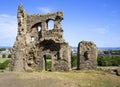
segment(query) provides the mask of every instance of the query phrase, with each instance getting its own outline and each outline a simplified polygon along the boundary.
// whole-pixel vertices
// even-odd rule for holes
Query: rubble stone
[[[39,15],[32,15],[26,14],[26,13],[22,6],[19,6],[18,8],[18,12],[17,16],[18,20],[18,34],[15,41],[14,46],[12,53],[12,59],[10,69],[13,71],[28,71],[32,70],[41,71],[46,70],[46,57],[44,57],[48,54],[51,55],[52,59],[52,66],[51,70],[54,71],[67,71],[71,70],[71,49],[68,43],[66,43],[63,37],[63,31],[60,23],[63,19],[63,12],[59,12],[51,14]],[[48,24],[51,19],[54,23],[54,28],[50,30],[49,31]]]
[[[81,41],[78,45],[78,69],[82,69],[80,70],[85,69],[96,69],[97,65],[97,51],[98,53],[96,45],[92,42],[85,41]]]

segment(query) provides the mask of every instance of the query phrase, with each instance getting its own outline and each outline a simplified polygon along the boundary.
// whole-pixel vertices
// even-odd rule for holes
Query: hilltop
[[[83,71],[79,71],[63,72],[39,72],[41,73],[37,72],[28,73],[24,72],[26,73],[20,72],[10,72],[0,73],[0,78],[1,76],[0,83],[0,87],[120,87],[120,77],[110,74],[104,72],[100,72],[91,70],[88,71],[84,70],[85,71],[81,70]]]

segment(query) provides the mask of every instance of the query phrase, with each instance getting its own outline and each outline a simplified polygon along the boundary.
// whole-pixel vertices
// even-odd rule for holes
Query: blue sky
[[[19,4],[22,4],[28,14],[38,14],[53,13],[59,11],[63,11],[64,13],[64,19],[62,22],[62,27],[64,31],[64,37],[67,42],[72,46],[77,46],[79,42],[83,40],[88,41],[93,41],[99,47],[120,47],[120,0],[1,0],[0,3],[0,46],[13,46],[14,43],[16,38],[17,32],[17,9]]]

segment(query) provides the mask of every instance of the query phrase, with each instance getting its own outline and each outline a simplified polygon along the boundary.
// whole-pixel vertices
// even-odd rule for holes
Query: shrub
[[[77,55],[72,55],[71,58],[71,67],[74,68],[72,67],[77,67]]]
[[[7,60],[2,63],[0,63],[0,69],[5,69],[9,66],[10,60]]]
[[[8,58],[11,58],[11,54],[10,55],[9,53]]]
[[[98,65],[99,66],[120,66],[120,56],[101,56],[99,55],[97,59]]]
[[[51,61],[47,61],[46,70],[50,71],[52,67],[52,62]]]
[[[4,54],[3,53],[2,58],[6,58],[6,55]]]

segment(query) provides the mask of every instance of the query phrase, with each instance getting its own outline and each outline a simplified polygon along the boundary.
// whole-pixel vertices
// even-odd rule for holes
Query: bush
[[[52,67],[52,62],[51,61],[47,61],[46,70],[50,71]]]
[[[8,58],[11,58],[11,54],[10,55],[9,53]]]
[[[71,67],[74,68],[72,67],[77,67],[77,55],[72,55],[71,58]]]
[[[6,55],[4,54],[3,53],[2,58],[6,58]]]
[[[0,69],[5,69],[9,66],[10,60],[7,60],[2,63],[0,63]]]
[[[0,48],[0,51],[5,51],[7,49],[5,48]]]
[[[120,56],[101,56],[99,55],[97,59],[98,65],[99,66],[120,66]]]
[[[46,67],[45,65],[46,70],[50,71],[52,67],[52,60],[51,62],[52,58],[51,55],[46,55]]]

